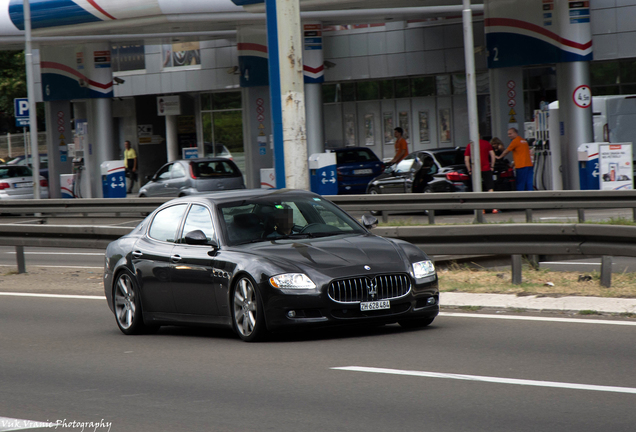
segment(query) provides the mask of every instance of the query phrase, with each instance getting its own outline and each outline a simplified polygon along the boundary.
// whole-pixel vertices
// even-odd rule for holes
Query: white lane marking
[[[636,388],[594,385],[570,383],[517,379],[471,375],[442,373],[379,368],[354,366],[348,366],[346,367],[334,367],[330,369],[359,372],[411,376],[473,381],[503,384],[529,386],[557,388],[579,390],[600,391],[618,393],[636,394]]]
[[[102,266],[96,267],[98,266],[59,266],[45,265],[41,265],[34,264],[29,266],[31,267],[46,268],[61,268],[76,269],[78,268],[83,269],[101,269],[105,268]],[[0,267],[17,267],[14,265],[0,264]]]
[[[100,256],[104,256],[104,253],[92,253],[88,252],[86,253],[64,252],[44,252],[46,251],[38,252],[39,251],[31,252],[26,252],[25,250],[24,254],[27,255],[83,255]],[[17,253],[14,251],[7,251],[6,254],[10,254],[14,255]]]
[[[0,292],[0,296],[5,296],[28,297],[50,298],[69,299],[79,299],[102,300],[106,300],[106,296],[73,295],[51,294],[29,293],[1,292]]]
[[[467,318],[497,319],[508,320],[534,321],[553,322],[572,323],[597,324],[627,326],[636,326],[636,321],[618,321],[610,320],[588,319],[565,318],[547,317],[522,316],[506,315],[478,314],[464,313],[440,312],[439,316]]]
[[[4,417],[0,417],[0,431],[9,431],[29,429],[54,427],[56,424],[49,422],[42,422],[22,419],[8,418]]]

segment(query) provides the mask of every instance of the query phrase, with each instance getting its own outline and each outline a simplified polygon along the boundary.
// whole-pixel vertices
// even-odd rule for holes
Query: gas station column
[[[518,67],[505,68],[491,69],[490,74],[491,107],[493,126],[493,137],[499,137],[506,146],[509,142],[507,135],[508,129],[513,128],[518,129],[520,137],[524,134],[524,120],[525,116],[523,90],[523,77],[522,68]]]
[[[305,100],[307,135],[307,155],[324,152],[324,133],[323,114],[322,91],[322,83],[324,83],[324,63],[322,29],[322,24],[318,22],[306,23],[302,24],[304,50],[303,53],[303,64],[305,88]]]
[[[519,111],[523,104],[521,73],[506,72],[507,68],[521,70],[522,66],[557,64],[557,75],[559,107],[559,130],[550,132],[559,134],[560,145],[549,148],[553,155],[557,151],[561,156],[562,167],[565,174],[563,183],[566,189],[579,189],[577,150],[579,145],[593,140],[589,64],[592,59],[592,42],[589,1],[543,0],[539,2],[500,0],[486,0],[484,5],[486,38],[488,53],[488,66],[493,77],[491,90],[496,92],[493,102],[493,111],[495,120],[495,133],[502,133],[506,122],[513,124],[511,111],[504,115],[506,109],[515,108],[518,129],[523,130],[524,117]],[[515,102],[511,96],[510,107],[503,107],[501,92],[506,90],[520,98]]]

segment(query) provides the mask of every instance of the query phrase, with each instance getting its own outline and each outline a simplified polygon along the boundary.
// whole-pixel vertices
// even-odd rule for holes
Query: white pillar
[[[165,115],[166,135],[166,147],[167,151],[168,161],[169,162],[180,159],[181,157],[179,153],[177,131],[177,115]]]
[[[277,174],[277,185],[281,185],[278,174],[280,159],[283,155],[285,177],[283,187],[309,190],[309,184],[308,161],[305,116],[305,104],[302,50],[303,46],[300,30],[299,0],[266,0],[268,35],[268,48],[270,55],[270,85],[272,89],[272,99],[279,98],[280,107],[272,101],[272,106],[280,110],[281,114],[278,118],[274,112],[274,131]],[[283,151],[279,151],[280,143],[282,136]],[[274,85],[274,81],[279,82],[278,86]],[[274,59],[278,60],[276,65]]]

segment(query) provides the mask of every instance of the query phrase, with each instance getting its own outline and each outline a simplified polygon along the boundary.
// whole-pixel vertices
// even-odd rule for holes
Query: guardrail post
[[[384,211],[381,212],[382,222],[384,223],[388,223],[388,212]]]
[[[511,255],[512,273],[512,284],[521,284],[522,280],[522,259],[521,255]]]
[[[612,266],[612,256],[602,256],[601,265],[601,271],[600,282],[601,286],[608,288],[611,286]]]
[[[633,215],[633,221],[636,222],[636,208],[634,208],[632,209]]]
[[[526,216],[526,223],[532,223],[533,219],[533,213],[532,209],[527,209],[525,210]]]
[[[430,225],[434,225],[435,223],[435,210],[428,210],[428,222]]]
[[[585,221],[585,210],[583,209],[577,209],[578,217],[578,222],[580,223],[584,223]]]
[[[20,274],[26,273],[25,261],[24,250],[24,246],[15,246],[16,252],[16,258],[17,262],[18,272]]]
[[[475,210],[475,222],[478,223],[484,223],[485,221],[484,214],[482,210]]]

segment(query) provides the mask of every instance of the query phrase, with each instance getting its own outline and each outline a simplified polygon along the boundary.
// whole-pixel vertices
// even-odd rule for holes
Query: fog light
[[[429,297],[427,300],[427,304],[429,305],[433,305],[436,304],[436,300],[435,297]]]
[[[290,310],[289,312],[288,310],[287,316],[290,318],[294,318],[296,316],[296,312],[294,310]]]

